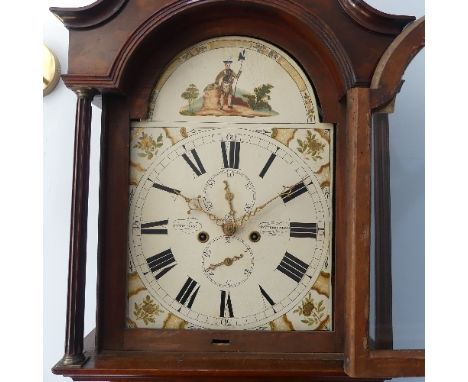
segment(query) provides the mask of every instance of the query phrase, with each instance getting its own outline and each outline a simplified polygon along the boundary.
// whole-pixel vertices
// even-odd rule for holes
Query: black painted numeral
[[[290,237],[301,238],[316,238],[317,236],[317,229],[318,231],[317,223],[310,223],[294,222],[290,222]]]
[[[225,291],[221,291],[220,313],[220,317],[227,318],[225,317],[230,317],[230,318],[234,317],[230,293]]]
[[[169,193],[172,193],[177,195],[180,194],[180,191],[163,185],[157,183],[153,183],[153,187]]]
[[[224,168],[228,168],[239,169],[240,142],[233,141],[229,141],[229,157],[227,151],[226,142],[222,140],[221,145]]]
[[[281,197],[284,203],[286,203],[303,194],[308,191],[307,186],[303,183],[305,182],[300,182],[292,187],[291,189],[281,194]]]
[[[195,163],[192,161],[186,153],[182,154],[182,157],[191,168],[197,176],[201,176],[201,175],[206,173],[206,171],[200,159],[196,150],[194,148],[190,151],[194,159]]]
[[[281,272],[295,281],[300,282],[307,270],[308,265],[299,259],[287,252],[283,258],[277,268]]]
[[[272,153],[268,160],[267,161],[265,165],[261,171],[259,175],[262,178],[264,178],[265,175],[269,169],[276,157],[276,154]]]
[[[168,220],[164,220],[162,221],[150,222],[141,224],[141,234],[167,234],[168,232],[167,228]],[[159,228],[153,228],[155,227],[161,227]]]
[[[262,287],[262,286],[259,285],[259,288],[262,295],[265,299],[272,307],[275,312],[276,312],[274,308],[273,307],[275,304],[274,300],[272,299]]]
[[[155,274],[155,278],[158,280],[163,276],[169,271],[177,265],[176,261],[170,248],[164,251],[151,257],[146,259],[148,266],[153,274]]]
[[[188,277],[182,288],[178,294],[176,298],[176,301],[190,309],[197,295],[200,288],[199,284],[194,280],[192,278]]]

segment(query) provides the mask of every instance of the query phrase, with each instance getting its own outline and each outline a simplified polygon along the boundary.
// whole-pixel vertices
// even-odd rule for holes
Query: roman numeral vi
[[[226,317],[227,314],[228,316],[229,317],[234,317],[230,293],[225,291],[221,291],[220,315],[220,317]]]

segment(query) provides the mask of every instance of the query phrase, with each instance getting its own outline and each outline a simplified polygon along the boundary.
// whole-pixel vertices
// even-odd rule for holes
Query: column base
[[[58,362],[56,366],[71,367],[80,367],[86,362],[88,358],[83,355],[85,354],[77,354],[75,355],[64,355],[64,357]]]

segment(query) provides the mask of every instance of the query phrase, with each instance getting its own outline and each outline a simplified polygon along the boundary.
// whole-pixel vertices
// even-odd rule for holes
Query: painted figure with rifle
[[[226,98],[228,108],[232,109],[232,98],[235,94],[238,80],[242,72],[242,65],[245,59],[245,50],[239,54],[238,60],[241,64],[240,68],[237,74],[231,69],[232,60],[233,59],[229,58],[223,61],[225,68],[216,76],[215,83],[218,87],[220,91],[219,102],[220,110],[223,110],[225,103]],[[236,85],[233,87],[234,81],[236,81]]]

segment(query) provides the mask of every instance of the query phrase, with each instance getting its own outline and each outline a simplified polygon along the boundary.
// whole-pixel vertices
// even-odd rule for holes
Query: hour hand
[[[191,214],[193,210],[194,211],[198,211],[205,214],[209,217],[209,219],[213,221],[219,226],[223,226],[224,224],[224,219],[220,218],[204,209],[201,204],[201,196],[199,195],[195,198],[190,198],[179,192],[177,195],[184,199],[189,209],[186,213]]]

